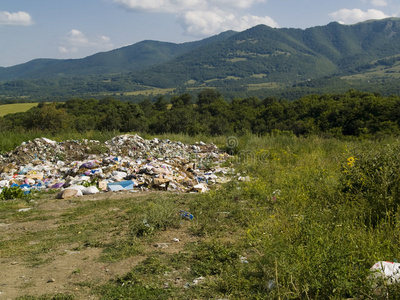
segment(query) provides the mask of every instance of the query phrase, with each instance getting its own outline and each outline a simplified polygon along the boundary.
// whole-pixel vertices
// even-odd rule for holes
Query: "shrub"
[[[392,145],[388,144],[382,147],[369,149],[348,157],[342,169],[342,179],[341,177],[342,190],[345,194],[347,199],[357,203],[357,205],[361,205],[365,213],[366,221],[369,225],[375,226],[378,222],[384,218],[390,221],[393,220],[400,204],[400,161],[397,156],[400,150],[400,144],[397,143]]]
[[[24,198],[24,192],[18,187],[5,187],[0,194],[0,200],[7,200]]]

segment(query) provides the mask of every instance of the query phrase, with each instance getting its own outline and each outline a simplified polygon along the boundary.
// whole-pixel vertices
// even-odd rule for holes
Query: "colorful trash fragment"
[[[189,220],[193,220],[194,216],[188,212],[181,210],[180,213],[181,218],[183,218]]]

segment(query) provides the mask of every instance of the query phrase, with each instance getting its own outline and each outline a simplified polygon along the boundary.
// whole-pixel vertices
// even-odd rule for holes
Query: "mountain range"
[[[54,76],[77,75],[90,75],[116,73],[120,73],[145,69],[155,65],[169,61],[179,56],[189,52],[199,47],[223,40],[236,33],[232,31],[228,31],[200,41],[191,42],[180,44],[147,40],[132,45],[106,52],[102,52],[80,59],[36,59],[29,62],[5,68],[0,68],[0,81],[16,79],[45,78]]]
[[[0,69],[0,96],[7,97],[53,97],[57,95],[72,96],[117,94],[121,96],[138,94],[142,91],[171,90],[178,92],[193,91],[206,88],[217,88],[223,92],[240,93],[248,95],[289,91],[295,92],[300,90],[314,92],[356,87],[373,90],[373,88],[398,93],[400,73],[400,18],[389,18],[381,20],[373,20],[352,25],[344,25],[334,22],[324,26],[318,26],[305,29],[285,28],[272,28],[265,25],[259,25],[241,32],[228,31],[203,40],[179,44],[155,41],[144,41],[122,48],[96,54],[80,59],[59,60],[53,59],[38,59],[19,65]]]

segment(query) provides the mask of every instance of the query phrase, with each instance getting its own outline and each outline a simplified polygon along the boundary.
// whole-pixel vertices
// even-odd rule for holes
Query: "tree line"
[[[259,135],[283,132],[298,135],[318,134],[323,136],[340,137],[346,136],[367,137],[378,135],[398,135],[400,131],[400,96],[389,96],[352,90],[339,94],[308,95],[293,101],[271,97],[261,99],[254,97],[226,101],[220,92],[213,89],[205,89],[195,97],[186,93],[173,97],[169,102],[160,96],[155,102],[145,99],[139,103],[125,102],[109,97],[99,100],[72,99],[65,102],[42,103],[26,112],[6,115],[0,119],[0,130],[40,130],[55,133],[71,130],[81,132],[93,130],[127,132],[137,132],[153,134],[171,133],[219,135],[254,133]]]

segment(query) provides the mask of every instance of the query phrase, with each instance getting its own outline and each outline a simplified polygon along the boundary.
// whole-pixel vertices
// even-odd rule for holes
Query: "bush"
[[[397,156],[400,150],[400,143],[395,144],[388,144],[378,148],[372,148],[355,154],[348,157],[342,169],[342,179],[341,177],[342,190],[345,194],[346,198],[361,206],[365,214],[367,224],[375,226],[380,220],[385,219],[392,222],[400,204],[400,161]]]
[[[7,200],[24,198],[25,196],[23,191],[18,187],[8,187],[10,188],[5,187],[0,194],[0,200]]]

